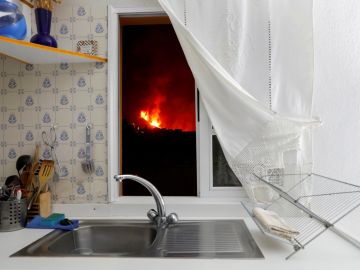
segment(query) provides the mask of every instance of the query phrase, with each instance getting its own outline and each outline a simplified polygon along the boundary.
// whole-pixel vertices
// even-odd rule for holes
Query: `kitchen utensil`
[[[35,170],[34,174],[38,179],[38,183],[34,184],[36,185],[36,191],[34,190],[28,206],[28,210],[30,210],[31,209],[33,204],[37,199],[40,194],[46,186],[49,179],[53,175],[54,171],[54,161],[52,160],[40,160],[39,164],[40,164]]]
[[[46,193],[41,193],[39,196],[39,212],[40,216],[46,218],[51,215],[52,211],[51,198],[51,192],[44,192]]]
[[[47,145],[51,150],[51,154],[52,158],[55,162],[57,166],[57,169],[60,170],[60,164],[57,158],[55,148],[57,144],[57,137],[56,132],[54,127],[51,127],[49,131],[50,132],[43,131],[42,134],[42,139],[45,145]]]
[[[34,166],[34,172],[33,170],[34,175],[38,175],[40,171],[43,161],[41,158],[36,164],[36,166]]]
[[[55,170],[54,161],[52,160],[44,160],[41,162],[49,167],[49,170],[51,170],[50,175],[46,180],[42,188],[41,192],[48,192],[49,187],[48,186],[48,180],[55,175]]]
[[[86,157],[85,161],[82,162],[82,167],[84,172],[90,174],[90,175],[94,172],[95,164],[94,166],[94,161],[92,160],[91,147],[91,125],[89,124],[87,124],[86,129]]]
[[[21,187],[21,186],[19,177],[17,175],[8,176],[5,182],[5,187],[4,187],[6,195],[8,196],[8,200],[12,200],[16,199],[16,191],[22,188]]]
[[[16,194],[16,198],[19,202],[21,200],[22,196],[22,191],[21,190],[17,190]]]
[[[43,160],[42,163],[40,170],[38,174],[39,178],[39,189],[38,193],[41,193],[39,192],[43,191],[47,184],[47,182],[52,176],[54,172],[54,161],[50,160]]]
[[[38,196],[38,192],[40,188],[39,179],[39,173],[41,166],[42,162],[40,159],[39,162],[34,163],[33,166],[33,170],[30,189],[31,190],[31,194],[28,205],[27,209],[28,211],[28,217],[29,219],[30,210],[34,211],[33,207],[34,209],[33,205],[37,196]],[[36,215],[38,212],[39,211],[36,211]]]
[[[33,174],[33,169],[32,171],[33,164],[31,163],[24,167],[24,168],[21,173],[20,178],[21,186],[26,190],[31,191],[31,186]]]
[[[28,206],[28,213],[27,217],[30,219],[39,214],[43,217],[48,217],[51,213],[51,194],[48,190],[48,181],[54,173],[54,160],[39,160],[40,165],[36,168],[34,173],[38,180],[37,184],[32,197]]]
[[[32,159],[30,155],[23,155],[19,157],[16,162],[16,168],[18,172],[19,177],[21,176],[20,171],[26,167],[26,166],[32,162]]]
[[[28,221],[33,219],[34,217],[39,215],[40,207],[38,202],[35,202],[31,205],[33,206],[29,209],[27,209],[27,219]]]
[[[35,149],[35,151],[33,157],[33,161],[31,165],[30,165],[23,171],[24,177],[22,181],[25,189],[27,190],[27,198],[29,203],[28,206],[30,205],[31,200],[34,193],[34,189],[36,188],[38,184],[37,177],[34,173],[39,170],[38,168],[41,162],[39,164],[40,150],[40,145],[41,144],[37,143]]]
[[[41,147],[40,143],[37,143],[35,147],[34,158],[33,157],[34,163],[35,163],[39,161],[40,155],[40,145]]]
[[[39,179],[38,175],[42,164],[42,160],[39,160],[39,161],[33,164],[32,173],[31,181],[29,189],[31,192],[32,190],[33,194],[36,188],[37,191],[40,185],[39,183]]]
[[[16,188],[20,187],[20,180],[18,176],[17,175],[13,175],[8,177],[7,178],[5,182],[5,186],[10,189]]]
[[[27,209],[30,210],[34,210],[32,209],[33,207],[33,206],[36,196],[37,196],[39,187],[35,187],[33,190],[32,195],[30,198]]]

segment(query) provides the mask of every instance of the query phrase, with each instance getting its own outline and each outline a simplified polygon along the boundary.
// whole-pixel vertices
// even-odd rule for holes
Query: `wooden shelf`
[[[45,64],[64,63],[62,62],[71,63],[79,63],[102,62],[107,62],[107,58],[96,56],[91,56],[86,54],[55,48],[45,46],[32,43],[25,41],[17,40],[1,36],[0,37],[0,54],[3,54],[18,60],[25,63],[34,64]]]

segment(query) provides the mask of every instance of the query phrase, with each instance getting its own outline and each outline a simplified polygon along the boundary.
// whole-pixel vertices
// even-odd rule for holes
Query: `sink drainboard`
[[[241,235],[242,231],[238,225],[218,222],[219,223],[188,224],[184,225],[180,228],[175,227],[169,230],[158,248],[159,249],[168,254],[181,254],[194,253],[198,254],[203,253],[240,253],[245,251],[241,239]]]

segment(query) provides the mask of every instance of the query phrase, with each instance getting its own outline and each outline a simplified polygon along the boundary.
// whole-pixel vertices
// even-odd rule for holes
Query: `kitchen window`
[[[193,78],[173,29],[167,16],[160,12],[152,12],[136,13],[121,14],[117,19],[118,38],[112,39],[120,41],[115,46],[109,36],[109,71],[112,64],[118,66],[118,73],[109,74],[109,89],[119,89],[115,96],[113,90],[109,94],[110,105],[109,112],[109,142],[117,148],[110,146],[109,163],[111,201],[119,197],[143,196],[149,193],[136,183],[124,181],[118,188],[112,179],[113,175],[119,172],[123,174],[136,174],[143,177],[153,183],[164,196],[207,197],[243,197],[244,193],[239,182],[234,175],[228,165],[204,108]],[[169,58],[180,54],[183,59],[179,60],[175,57],[172,61],[178,61],[175,69],[171,70]],[[164,66],[153,65],[156,60],[163,62]],[[152,53],[156,56],[147,57],[145,53]],[[166,78],[173,72],[174,78]],[[160,137],[167,138],[161,143]],[[116,21],[114,16],[112,21],[115,26]],[[114,55],[118,60],[118,64],[114,59]],[[111,134],[112,129],[116,134]],[[168,81],[174,81],[173,85]]]
[[[129,174],[138,175],[152,182],[163,196],[197,196],[196,132],[195,82],[175,33],[168,18],[164,16],[150,16],[146,17],[120,17],[120,57],[121,73],[119,101],[120,139],[120,170],[122,174]],[[145,187],[131,181],[124,181],[121,186],[121,194],[125,196],[144,196],[149,194]]]

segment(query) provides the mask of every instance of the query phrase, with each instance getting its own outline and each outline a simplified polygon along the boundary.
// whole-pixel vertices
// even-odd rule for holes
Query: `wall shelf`
[[[0,53],[15,59],[22,62],[32,64],[47,64],[64,63],[62,62],[71,63],[80,63],[103,62],[107,62],[107,58],[97,56],[93,56],[85,54],[61,49],[49,47],[32,43],[25,41],[17,40],[5,37],[0,36]]]

